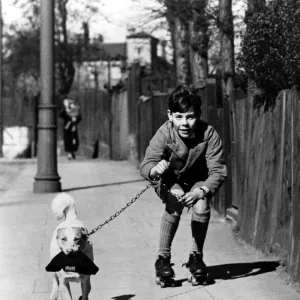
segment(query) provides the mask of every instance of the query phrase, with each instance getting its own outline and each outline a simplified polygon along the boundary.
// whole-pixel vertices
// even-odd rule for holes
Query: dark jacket
[[[62,120],[63,118],[64,126],[63,136],[64,140],[64,147],[66,152],[75,152],[78,150],[79,146],[79,141],[77,125],[81,120],[81,116],[80,114],[76,117],[72,118],[66,111],[65,109],[64,109],[60,111],[59,116]]]
[[[197,121],[194,143],[188,146],[181,139],[170,121],[165,122],[158,130],[151,140],[140,166],[140,170],[142,177],[150,181],[149,174],[151,169],[160,161],[164,159],[170,162],[170,166],[162,176],[162,182],[170,187],[176,183],[183,185],[188,186],[190,190],[197,187],[206,186],[213,195],[223,183],[227,176],[227,169],[224,163],[222,142],[218,134],[212,126],[201,120]]]

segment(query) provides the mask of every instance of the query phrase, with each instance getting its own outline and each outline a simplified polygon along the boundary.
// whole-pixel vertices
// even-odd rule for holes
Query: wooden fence
[[[29,139],[30,139],[28,148],[23,150],[25,151],[17,156],[20,157],[29,157],[35,155],[35,145],[34,141],[36,140],[37,131],[36,127],[37,123],[37,105],[38,97],[28,97],[20,95],[11,93],[10,95],[5,95],[2,99],[2,108],[3,128],[4,132],[10,136],[10,140],[17,142],[16,137],[9,134],[9,127],[27,127],[29,131]]]
[[[113,93],[112,98],[112,107],[111,116],[112,116],[111,123],[112,121],[111,130],[111,142],[112,154],[111,158],[115,160],[124,160],[128,159],[129,155],[129,145],[128,141],[129,131],[129,115],[130,113],[128,107],[128,92],[126,88],[120,91]]]
[[[159,127],[168,119],[167,114],[167,95],[157,95],[153,96],[144,102],[139,102],[138,107],[138,135],[137,133],[138,139],[138,152],[139,162],[141,162],[144,157],[145,152],[149,142]]]
[[[71,91],[69,97],[78,101],[81,107],[82,119],[78,126],[80,143],[78,154],[90,158],[97,157],[110,158],[110,126],[111,114],[110,116],[111,106],[110,96],[107,92],[92,90]],[[3,98],[3,128],[16,126],[18,127],[23,126],[29,128],[32,147],[24,155],[31,156],[36,156],[36,126],[38,123],[38,112],[37,114],[38,97],[23,98],[19,95],[11,96]],[[63,121],[58,118],[58,129],[57,133],[58,149],[64,156],[63,141]]]
[[[242,238],[259,249],[269,252],[275,252],[281,255],[289,273],[296,279],[300,280],[300,216],[300,187],[299,183],[300,175],[300,101],[299,92],[295,89],[291,91],[286,90],[281,92],[276,101],[276,105],[272,111],[265,112],[263,108],[256,110],[253,105],[253,97],[244,98],[233,102],[233,127],[235,139],[234,146],[236,170],[232,177],[233,189],[233,196],[238,204],[240,234]]]
[[[69,98],[76,100],[80,104],[82,117],[82,121],[79,123],[78,128],[80,144],[78,154],[88,158],[94,158],[98,157],[105,158],[109,158],[111,149],[110,150],[111,136],[110,132],[111,128],[111,100],[110,96],[107,92],[98,90],[84,90],[74,91],[70,93]],[[62,139],[63,127],[62,120],[58,120],[58,143],[62,148]]]

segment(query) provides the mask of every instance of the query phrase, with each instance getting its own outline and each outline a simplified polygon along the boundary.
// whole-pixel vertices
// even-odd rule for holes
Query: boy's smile
[[[168,109],[168,116],[170,121],[172,122],[175,129],[178,133],[180,137],[184,139],[193,138],[194,136],[195,131],[196,127],[196,122],[198,117],[195,113],[193,108],[190,108],[187,112],[184,113],[176,112],[171,113]]]

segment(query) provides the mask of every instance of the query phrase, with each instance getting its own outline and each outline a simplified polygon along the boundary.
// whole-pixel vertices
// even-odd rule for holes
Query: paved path
[[[300,295],[284,282],[275,270],[277,263],[274,259],[266,258],[254,251],[236,244],[231,232],[230,225],[213,212],[205,249],[205,259],[216,281],[214,285],[193,287],[187,282],[185,269],[180,266],[187,260],[190,243],[190,213],[184,213],[173,247],[173,260],[179,287],[161,289],[155,284],[154,263],[156,256],[160,218],[163,207],[151,188],[140,199],[113,221],[92,236],[95,252],[95,262],[101,270],[92,278],[92,290],[89,300],[105,300],[109,299],[124,300],[161,300],[165,299],[188,300],[202,299],[229,300],[293,300],[300,299]],[[33,179],[36,174],[36,163],[33,159],[18,169],[10,183],[0,194],[0,298],[10,300],[40,300],[49,298],[51,287],[51,274],[44,270],[49,261],[49,244],[56,222],[50,210],[50,204],[55,194],[32,194]],[[58,167],[63,189],[69,192],[75,197],[79,216],[91,229],[107,219],[134,197],[147,183],[140,178],[138,170],[127,162],[97,161],[68,161],[60,158]],[[80,295],[79,284],[72,284],[73,297],[77,300]]]

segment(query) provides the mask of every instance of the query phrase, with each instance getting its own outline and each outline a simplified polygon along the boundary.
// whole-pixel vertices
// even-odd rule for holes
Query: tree
[[[254,14],[263,10],[266,6],[266,0],[247,0],[247,6],[248,6],[245,17],[245,21],[247,24],[247,22],[253,15]]]
[[[247,10],[245,14],[245,23],[247,24],[255,14],[263,11],[266,7],[266,0],[247,0]],[[262,93],[261,89],[257,87],[257,86],[253,80],[250,80],[248,77],[247,87],[249,87],[251,88],[254,95],[258,95]],[[241,76],[242,76],[246,77],[243,72],[240,72]]]
[[[210,16],[206,13],[206,8],[208,4],[208,0],[164,0],[160,2],[166,7],[166,16],[171,34],[174,53],[174,60],[176,71],[177,83],[192,83],[196,86],[201,87],[205,85],[208,74],[208,59],[209,37],[208,31],[209,27],[209,20]]]
[[[21,31],[15,30],[13,34],[7,35],[6,36],[5,48],[10,50],[6,50],[5,58],[4,62],[5,66],[6,80],[6,85],[11,84],[15,88],[20,86],[23,93],[26,88],[26,83],[30,82],[27,93],[32,94],[32,96],[35,96],[38,90],[39,81],[40,75],[39,44],[40,46],[39,33],[38,29],[31,30],[25,29]],[[10,81],[6,79],[11,78]]]
[[[143,0],[143,4],[146,10],[150,12],[150,17],[148,18],[148,22],[155,20],[161,20],[157,23],[160,25],[165,24],[163,19],[167,20],[168,29],[170,33],[173,52],[173,61],[176,73],[177,83],[188,84],[192,83],[196,85],[203,85],[208,74],[208,59],[209,37],[208,31],[209,27],[209,20],[210,16],[206,13],[206,7],[208,3],[208,0],[152,0],[151,3],[159,3],[160,7],[147,6]],[[140,0],[135,0],[140,3]]]
[[[200,87],[205,86],[208,75],[208,59],[209,39],[210,41],[209,32],[209,17],[206,12],[206,9],[208,4],[208,0],[191,0],[191,13],[192,15],[190,25],[190,59],[192,78],[192,82],[194,86]]]
[[[246,31],[242,38],[241,50],[238,57],[239,67],[246,75],[249,80],[262,90],[262,97],[256,97],[256,103],[262,105],[266,108],[272,107],[279,91],[283,89],[288,89],[295,85],[300,85],[300,67],[298,62],[300,61],[300,3],[296,0],[273,0],[260,12],[254,14],[248,21]]]
[[[72,45],[68,42],[67,22],[68,16],[67,6],[68,0],[60,0],[56,2],[56,10],[55,35],[55,39],[56,65],[58,72],[56,72],[57,76],[56,85],[58,93],[64,99],[71,89],[75,74],[74,59],[74,54]]]
[[[97,13],[98,13],[99,1],[95,0],[91,0],[87,3],[83,0],[56,0],[55,5],[55,54],[56,62],[56,93],[63,97],[68,94],[71,88],[75,74],[74,61],[75,57],[74,46],[70,41],[70,33],[67,28],[70,21],[84,22],[88,22],[91,17]],[[39,16],[40,12],[39,8],[40,2],[39,0],[15,0],[13,4],[20,7],[24,12],[25,19],[21,26],[15,25],[11,27],[16,35],[20,37],[28,34],[28,32],[32,32],[32,35],[36,35],[36,40],[39,41],[39,31],[40,23]],[[39,74],[39,65],[35,64],[36,69],[34,73]],[[19,61],[24,60],[24,56],[18,56]],[[20,38],[18,43],[22,43],[22,38]],[[16,52],[22,55],[22,51]],[[35,56],[39,58],[39,53]],[[29,54],[33,53],[38,52],[34,51]],[[15,54],[13,59],[16,59]],[[39,47],[35,48],[38,50]]]
[[[191,18],[191,13],[189,4],[189,0],[163,0],[162,2],[166,9],[166,19],[167,19],[170,31],[174,54],[174,61],[176,73],[176,78],[177,84],[186,84],[190,83],[191,79],[190,56],[190,45],[189,41],[190,37],[189,25],[190,25],[188,20]]]
[[[228,96],[234,89],[235,60],[234,53],[234,30],[233,23],[232,4],[232,0],[219,0],[219,24],[221,47],[221,67],[223,86],[223,94]]]

